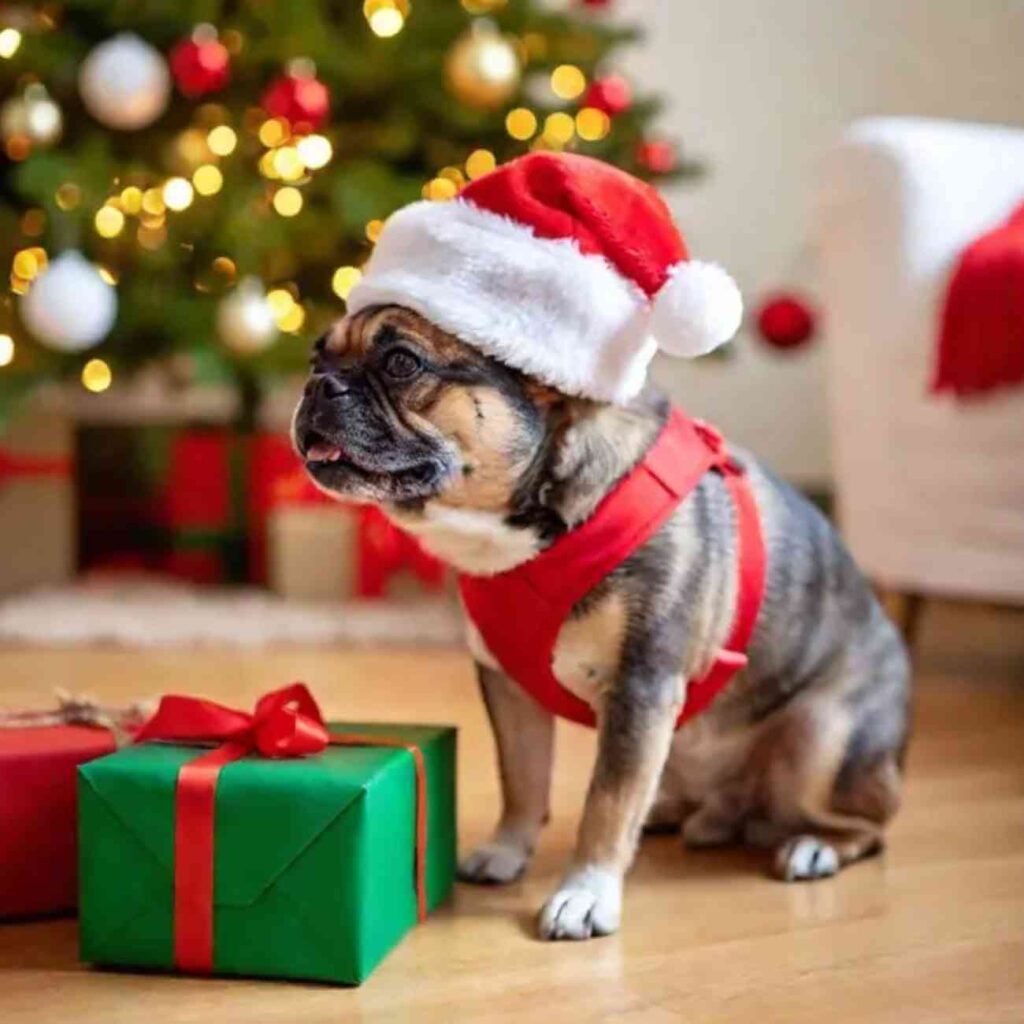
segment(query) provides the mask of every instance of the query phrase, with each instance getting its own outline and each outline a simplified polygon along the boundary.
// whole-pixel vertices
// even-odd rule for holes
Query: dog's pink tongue
[[[306,454],[308,461],[325,462],[333,462],[339,460],[342,456],[342,450],[339,446],[324,442],[319,442],[310,447]]]

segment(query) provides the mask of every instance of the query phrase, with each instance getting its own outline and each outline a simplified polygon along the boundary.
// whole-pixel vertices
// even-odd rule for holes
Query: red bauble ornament
[[[580,0],[582,6],[594,9],[602,9],[610,7],[611,3],[611,0]]]
[[[675,148],[671,143],[660,141],[647,141],[642,143],[637,147],[636,156],[637,161],[643,169],[653,174],[665,174],[675,170],[677,163],[677,156]]]
[[[177,87],[184,96],[194,98],[218,91],[227,84],[230,76],[230,55],[225,46],[214,37],[197,34],[179,42],[171,51],[169,57],[170,68]]]
[[[799,296],[789,293],[778,293],[766,299],[762,304],[757,314],[757,324],[759,335],[768,346],[781,350],[789,350],[802,347],[813,338],[816,328],[816,315],[813,309]]]
[[[627,80],[619,75],[609,75],[594,80],[586,92],[582,102],[583,106],[596,108],[613,117],[630,109],[633,101],[632,90]]]
[[[287,120],[293,131],[298,133],[316,131],[326,122],[330,108],[330,98],[327,86],[312,75],[285,74],[273,80],[263,94],[261,105],[270,115]]]

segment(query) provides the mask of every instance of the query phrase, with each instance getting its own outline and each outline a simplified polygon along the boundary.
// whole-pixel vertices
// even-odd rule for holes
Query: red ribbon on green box
[[[329,745],[404,748],[413,756],[416,774],[415,875],[418,920],[426,917],[426,889],[425,874],[427,837],[426,778],[422,751],[418,746],[400,738],[352,733],[329,733],[317,704],[305,684],[295,683],[260,697],[252,713],[236,710],[205,699],[173,695],[163,697],[155,714],[138,733],[135,741],[215,742],[221,745],[182,766],[177,777],[176,798],[174,884],[174,960],[180,970],[208,974],[213,968],[214,828],[217,779],[222,767],[253,752],[267,758],[293,758],[321,752]]]

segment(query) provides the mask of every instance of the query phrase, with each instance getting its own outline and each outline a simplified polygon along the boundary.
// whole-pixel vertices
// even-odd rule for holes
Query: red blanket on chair
[[[952,392],[959,397],[975,396],[995,388],[1024,383],[1024,207],[1023,203],[1005,223],[974,241],[962,252],[950,282],[943,310],[936,366],[932,384],[933,392]]]

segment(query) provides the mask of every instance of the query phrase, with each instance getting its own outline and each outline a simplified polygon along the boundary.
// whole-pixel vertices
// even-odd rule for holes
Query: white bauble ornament
[[[278,329],[272,308],[268,301],[261,282],[255,277],[246,277],[220,302],[217,312],[217,329],[224,344],[235,353],[241,355],[251,355],[267,349],[277,339]]]
[[[25,136],[37,147],[46,147],[57,141],[62,131],[63,119],[60,107],[49,95],[45,87],[39,83],[32,83],[26,87],[23,94],[8,99],[0,109],[0,132],[6,140],[14,136]]]
[[[35,280],[27,294],[20,300],[20,314],[25,325],[39,341],[60,352],[78,352],[94,346],[108,334],[115,320],[117,305],[115,289],[103,279],[98,269],[77,251],[69,251],[56,258]]]
[[[122,33],[98,45],[88,54],[79,71],[79,90],[86,107],[98,120],[109,127],[124,130],[135,130],[147,126],[161,115],[168,103],[171,81],[166,61],[160,52],[132,33]]]

